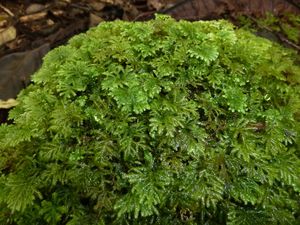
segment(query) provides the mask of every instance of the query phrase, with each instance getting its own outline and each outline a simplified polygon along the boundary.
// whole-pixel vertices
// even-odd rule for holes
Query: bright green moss
[[[113,224],[205,224],[254,225],[297,224],[300,215],[299,202],[300,185],[299,122],[300,102],[299,67],[293,61],[295,54],[267,40],[256,37],[248,32],[234,29],[227,21],[199,22],[175,21],[169,17],[159,16],[154,20],[147,22],[107,22],[71,39],[68,45],[54,49],[46,56],[42,67],[33,77],[33,84],[23,91],[18,98],[19,104],[9,115],[15,124],[0,126],[0,224],[15,224],[19,225],[46,224],[88,225]]]

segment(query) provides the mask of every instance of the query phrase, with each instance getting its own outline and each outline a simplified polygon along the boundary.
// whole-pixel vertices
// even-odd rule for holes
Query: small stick
[[[287,39],[282,35],[281,34],[277,34],[280,40],[287,43],[289,45],[295,48],[299,51],[300,51],[300,46],[299,46],[296,44],[292,42]]]
[[[299,52],[300,50],[300,46],[299,46],[296,44],[292,42],[287,39],[281,34],[277,32],[275,32],[271,29],[268,27],[263,26],[258,23],[256,19],[249,15],[248,16],[249,18],[256,23],[256,24],[259,28],[264,29],[270,32],[275,33],[275,34],[281,41],[286,43],[292,47],[298,50]]]
[[[28,22],[41,19],[44,18],[47,14],[47,12],[39,12],[41,13],[37,13],[24,16],[20,17],[20,22],[25,23],[23,22]]]
[[[8,9],[1,4],[0,3],[0,8],[4,10],[6,13],[12,17],[14,17],[14,14]]]

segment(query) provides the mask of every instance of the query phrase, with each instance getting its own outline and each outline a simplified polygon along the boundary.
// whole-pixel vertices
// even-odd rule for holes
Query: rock
[[[31,14],[39,12],[45,9],[46,7],[47,6],[40,4],[35,4],[37,3],[33,4],[31,4],[28,8],[27,6],[26,13],[27,14]]]
[[[92,13],[90,13],[90,15],[89,26],[92,27],[97,25],[104,20],[100,17]]]

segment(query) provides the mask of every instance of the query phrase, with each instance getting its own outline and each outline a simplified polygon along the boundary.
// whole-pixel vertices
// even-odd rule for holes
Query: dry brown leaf
[[[0,28],[3,27],[5,27],[7,24],[7,20],[5,19],[0,18]]]
[[[11,26],[5,29],[0,30],[0,46],[2,46],[2,45],[15,39],[16,37],[17,32],[15,28],[16,27]]]
[[[0,109],[8,109],[13,107],[17,105],[19,103],[14,99],[9,99],[5,101],[1,100],[0,101]]]
[[[36,20],[39,20],[47,16],[47,12],[40,12],[38,13],[27,15],[20,17],[19,21],[23,23],[32,21]]]

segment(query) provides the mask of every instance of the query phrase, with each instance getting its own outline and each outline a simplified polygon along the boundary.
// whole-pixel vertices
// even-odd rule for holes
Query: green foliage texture
[[[147,22],[106,22],[71,39],[67,45],[54,49],[46,56],[42,67],[33,77],[33,83],[18,96],[18,105],[9,114],[13,123],[0,126],[0,224],[17,225],[63,224],[70,225],[120,225],[151,224],[174,225],[178,224],[201,225],[260,225],[299,224],[300,217],[300,125],[300,76],[295,53],[267,40],[255,36],[249,32],[234,28],[229,22],[223,21],[198,22],[176,21],[166,16],[159,16],[154,20]]]
[[[252,30],[255,31],[262,31],[264,30],[279,35],[282,39],[283,37],[287,38],[290,43],[300,44],[300,15],[287,13],[281,16],[277,16],[273,14],[269,13],[268,13],[262,18],[250,18],[247,16],[240,16],[238,19],[239,23],[246,29]]]

